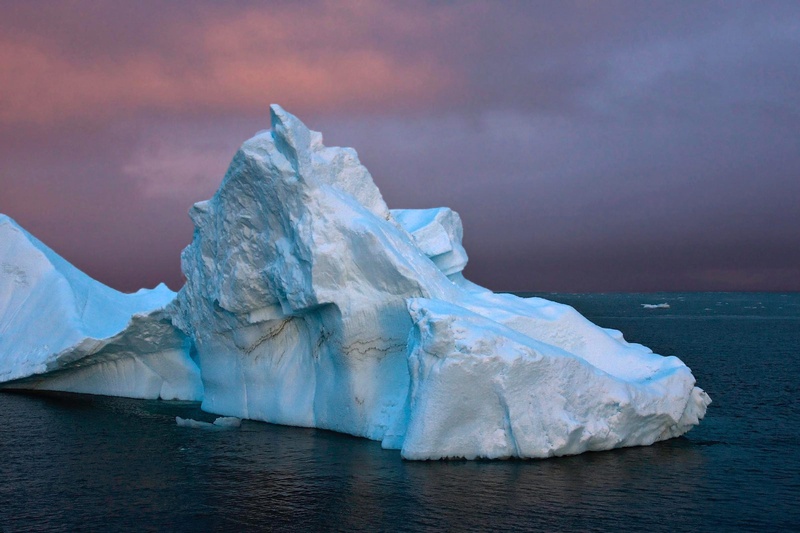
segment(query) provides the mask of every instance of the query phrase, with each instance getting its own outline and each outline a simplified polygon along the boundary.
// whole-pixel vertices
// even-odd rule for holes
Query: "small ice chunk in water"
[[[237,428],[241,426],[241,419],[236,417],[219,417],[212,423],[183,418],[179,416],[176,416],[176,424],[181,427],[186,427],[198,429],[219,430]]]
[[[241,419],[237,417],[219,417],[214,421],[213,425],[224,428],[237,428],[241,426]]]

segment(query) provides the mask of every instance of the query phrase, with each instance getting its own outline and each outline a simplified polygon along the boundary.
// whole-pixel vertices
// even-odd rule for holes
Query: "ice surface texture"
[[[151,290],[142,290],[134,294],[120,293],[88,277],[24,230],[8,217],[0,214],[0,383],[6,388],[64,391],[140,398],[198,400],[203,397],[199,369],[190,356],[191,340],[171,324],[169,317],[162,308],[174,298],[174,293],[162,284]]]
[[[384,447],[401,449],[404,457],[414,459],[453,457],[543,457],[646,444],[683,434],[700,421],[710,400],[695,384],[691,371],[675,357],[659,357],[643,346],[627,343],[619,332],[598,328],[569,307],[544,300],[494,294],[465,280],[461,273],[467,261],[459,216],[448,209],[390,211],[353,149],[324,147],[322,137],[278,106],[272,106],[272,130],[260,132],[240,148],[214,197],[193,207],[194,240],[181,257],[187,282],[169,309],[175,324],[195,340],[205,393],[202,408],[213,413],[291,425],[326,428],[382,441]]]
[[[353,149],[324,147],[322,137],[278,106],[271,106],[272,130],[260,132],[239,149],[214,197],[190,209],[195,228],[193,241],[181,256],[187,283],[176,296],[164,286],[126,296],[89,279],[7,218],[0,219],[0,380],[7,386],[154,398],[202,399],[205,411],[232,417],[334,430],[377,440],[409,459],[543,457],[646,444],[683,434],[700,421],[710,401],[680,359],[656,355],[643,346],[626,342],[620,332],[595,326],[570,307],[541,299],[495,294],[466,280],[461,273],[467,262],[459,216],[449,209],[390,210]],[[203,428],[212,424],[179,420],[180,425]]]

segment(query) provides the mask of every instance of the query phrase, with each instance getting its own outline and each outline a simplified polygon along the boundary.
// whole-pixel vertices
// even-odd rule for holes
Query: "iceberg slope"
[[[141,290],[134,294],[123,294],[92,279],[74,267],[6,216],[0,215],[0,362],[0,386],[7,388],[49,390],[145,398],[200,400],[203,395],[199,369],[190,356],[191,340],[173,326],[163,309],[175,296],[163,283],[153,290]]]
[[[664,358],[639,345],[626,342],[619,332],[597,327],[570,307],[541,299],[495,294],[466,280],[461,273],[467,261],[459,216],[448,208],[389,211],[370,175],[352,149],[324,147],[321,136],[278,106],[271,106],[272,130],[260,132],[241,146],[213,199],[195,204],[190,213],[195,225],[194,241],[182,253],[182,266],[187,282],[169,308],[174,323],[195,340],[205,393],[202,408],[218,414],[285,424],[326,428],[382,441],[383,447],[401,449],[404,457],[416,459],[451,457],[542,457],[645,444],[684,433],[700,421],[710,400],[695,384],[691,371],[675,357]]]

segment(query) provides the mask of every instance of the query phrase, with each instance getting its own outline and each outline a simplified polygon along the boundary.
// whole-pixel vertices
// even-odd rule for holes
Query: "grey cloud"
[[[458,74],[462,84],[447,95],[388,111],[288,109],[325,135],[326,143],[356,147],[391,207],[451,206],[462,214],[471,263],[467,271],[475,280],[497,289],[554,290],[800,290],[800,58],[800,5],[793,2],[574,2],[469,3],[446,4],[408,3],[399,8],[435,15],[437,23],[411,28],[392,27],[392,20],[377,18],[359,31],[363,46],[390,48],[411,58],[429,53]],[[175,288],[181,283],[177,254],[192,236],[186,213],[192,202],[208,196],[237,144],[269,123],[265,107],[246,117],[201,112],[153,117],[142,113],[122,123],[75,122],[70,132],[0,128],[0,210],[6,212],[91,274],[126,290],[166,280]],[[148,46],[168,46],[171,41],[140,13],[134,23],[155,33]],[[144,45],[133,35],[122,35],[114,45],[131,52]],[[170,152],[185,163],[170,172]],[[73,43],[77,55],[87,46],[79,40]],[[69,39],[74,30],[69,26],[60,38]]]

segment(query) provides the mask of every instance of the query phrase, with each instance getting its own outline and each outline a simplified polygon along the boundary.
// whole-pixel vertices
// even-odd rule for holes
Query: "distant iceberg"
[[[460,217],[450,209],[390,210],[353,149],[324,147],[321,137],[277,105],[271,106],[272,128],[245,142],[236,154],[216,194],[189,211],[195,226],[193,242],[181,255],[187,283],[174,298],[172,292],[119,307],[117,325],[102,332],[105,346],[117,344],[106,339],[125,336],[125,354],[143,364],[164,351],[181,364],[161,374],[162,386],[202,400],[203,410],[232,417],[333,430],[377,440],[408,459],[542,457],[647,444],[683,434],[701,420],[710,401],[680,359],[656,355],[644,346],[626,342],[620,332],[596,326],[568,306],[541,299],[496,294],[465,279],[462,272],[467,262]],[[3,342],[0,380],[22,387],[32,379],[48,379],[58,365],[20,365],[26,361],[73,361],[48,345],[45,356],[35,356],[29,332]],[[21,304],[5,305],[0,328],[39,328],[53,317],[69,316],[76,304],[71,302],[47,311],[27,306],[20,320],[12,318]],[[101,394],[145,389],[112,379]],[[17,269],[2,273],[1,296],[13,285]],[[94,389],[107,379],[103,373],[86,370]],[[137,321],[158,325],[157,333],[143,335]],[[124,376],[134,384],[144,379],[135,366]],[[91,335],[81,332],[68,348]],[[27,277],[28,263],[14,265]],[[114,295],[121,302],[137,295]],[[94,314],[88,322],[106,320]]]
[[[641,304],[642,308],[647,309],[666,309],[670,308],[670,304],[665,302],[664,303],[654,304]]]

